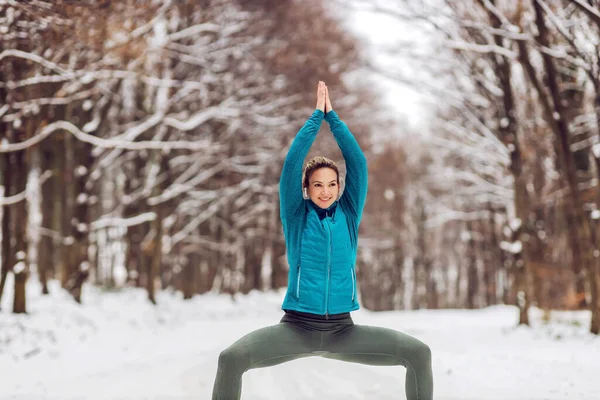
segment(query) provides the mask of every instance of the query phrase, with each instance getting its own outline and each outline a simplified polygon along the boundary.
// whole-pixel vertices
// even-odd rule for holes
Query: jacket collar
[[[328,216],[332,217],[335,221],[335,211],[337,207],[338,201],[338,200],[334,201],[327,209],[323,209],[316,205],[313,201],[309,199],[308,201],[310,205],[316,212],[319,217],[320,220],[324,219],[327,215]]]

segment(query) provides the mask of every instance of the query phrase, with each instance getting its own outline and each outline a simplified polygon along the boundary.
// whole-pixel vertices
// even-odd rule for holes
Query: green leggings
[[[221,352],[218,362],[218,368],[212,395],[212,400],[237,400],[241,398],[242,374],[250,369],[267,367],[308,356],[319,356],[349,362],[382,366],[403,365],[407,370],[405,384],[406,396],[408,400],[431,400],[433,396],[433,383],[430,348],[422,342],[410,336],[391,329],[371,326],[355,325],[349,314],[330,316],[328,321],[306,313],[287,312],[279,324],[259,329],[246,335]]]

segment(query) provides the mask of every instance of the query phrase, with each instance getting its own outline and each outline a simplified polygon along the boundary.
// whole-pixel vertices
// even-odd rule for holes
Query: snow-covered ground
[[[84,305],[78,305],[52,281],[50,296],[39,296],[39,285],[32,281],[28,287],[28,315],[14,315],[9,312],[12,299],[12,283],[9,279],[0,314],[0,399],[157,399],[210,399],[219,352],[243,334],[257,328],[278,322],[282,314],[280,307],[282,293],[253,293],[235,298],[211,294],[184,301],[178,293],[161,292],[156,307],[148,304],[144,290],[128,289],[117,292],[103,292],[91,286],[84,287]],[[543,323],[539,310],[532,311],[534,328],[515,327],[516,310],[506,305],[479,310],[433,310],[373,313],[363,310],[353,313],[355,323],[380,325],[400,330],[417,337],[430,345],[433,355],[436,400],[477,400],[600,399],[598,369],[600,365],[600,338],[587,333],[589,314],[582,312],[555,312],[550,323]],[[373,367],[312,357],[265,369],[252,370],[244,375],[243,399],[285,400],[302,399],[403,399],[405,369],[401,367]]]

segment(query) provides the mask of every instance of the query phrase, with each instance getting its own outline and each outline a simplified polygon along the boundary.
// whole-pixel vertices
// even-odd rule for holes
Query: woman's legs
[[[311,335],[286,322],[259,329],[246,335],[221,352],[218,362],[218,368],[212,395],[212,400],[230,400],[241,399],[242,374],[250,369],[272,366],[295,359],[312,355],[310,350],[318,350],[312,348],[314,344]]]
[[[329,352],[324,357],[334,359],[371,365],[387,366],[396,365],[402,365],[407,368],[405,389],[408,400],[431,400],[433,396],[433,381],[430,348],[422,342],[406,334],[390,329],[378,327],[358,325],[353,325],[329,336],[322,350]]]

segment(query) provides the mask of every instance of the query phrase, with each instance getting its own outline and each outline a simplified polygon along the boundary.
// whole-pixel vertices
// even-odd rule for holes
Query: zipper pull
[[[330,319],[328,317],[328,312],[326,312],[325,317],[326,315],[326,320]]]

